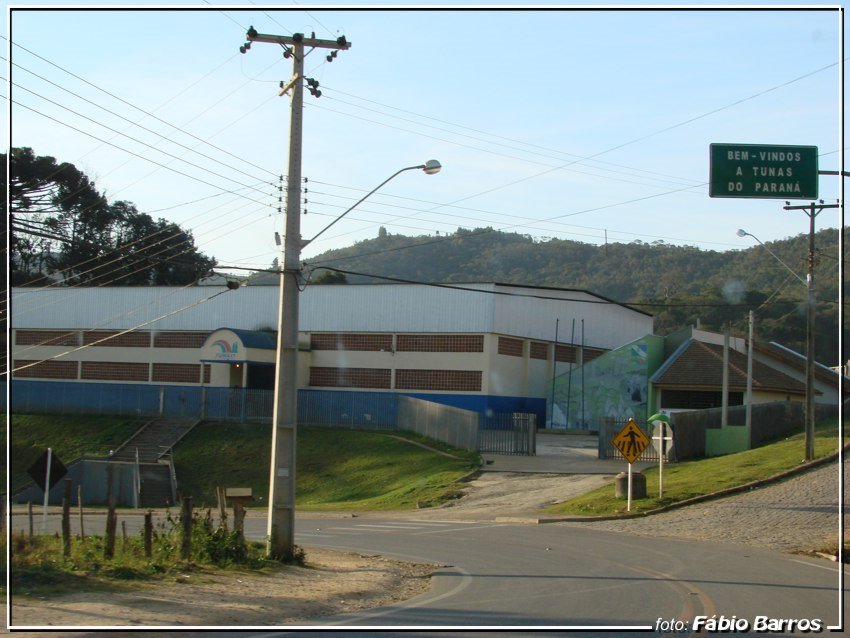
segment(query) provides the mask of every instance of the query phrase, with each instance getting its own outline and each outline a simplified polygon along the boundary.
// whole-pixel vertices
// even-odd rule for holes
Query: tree
[[[123,201],[109,203],[86,175],[69,163],[58,163],[53,157],[38,156],[29,148],[12,148],[8,183],[10,198],[7,212],[11,224],[10,251],[11,277],[13,285],[43,285],[49,282],[49,274],[60,273],[65,283],[87,285],[186,285],[209,273],[216,261],[200,253],[195,246],[191,233],[164,219],[154,221],[148,214],[140,213],[132,203]]]
[[[332,271],[325,271],[320,275],[311,279],[311,284],[319,285],[330,284],[345,284],[349,283],[344,273]]]

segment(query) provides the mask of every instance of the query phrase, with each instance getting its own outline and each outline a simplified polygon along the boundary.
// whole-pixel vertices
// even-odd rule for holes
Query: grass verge
[[[647,499],[633,499],[631,513],[645,512],[692,498],[712,493],[770,477],[801,465],[804,451],[804,435],[800,433],[758,448],[735,454],[665,465],[663,498],[658,498],[658,467],[653,467],[643,471],[647,487]],[[546,508],[545,513],[555,515],[580,515],[593,516],[626,514],[627,500],[614,497],[614,486],[611,484],[570,500]],[[834,422],[819,426],[815,433],[815,459],[829,455],[838,449],[838,424]],[[844,443],[850,442],[850,437],[845,437]]]
[[[124,590],[169,579],[181,583],[191,576],[193,582],[203,581],[204,576],[227,569],[259,571],[282,568],[281,562],[266,560],[264,543],[247,542],[235,533],[213,525],[211,519],[195,511],[191,540],[191,555],[188,560],[181,557],[182,546],[179,520],[169,517],[154,530],[150,557],[145,556],[142,534],[116,540],[113,556],[105,557],[105,536],[87,536],[84,540],[77,536],[72,539],[70,556],[63,556],[62,541],[58,535],[30,536],[20,533],[11,535],[11,591],[15,594],[53,595],[78,591]]]

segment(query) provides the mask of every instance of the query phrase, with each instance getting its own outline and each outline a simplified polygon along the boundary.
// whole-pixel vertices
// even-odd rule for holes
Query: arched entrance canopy
[[[220,328],[210,333],[202,347],[200,361],[205,364],[224,364],[211,367],[210,386],[257,389],[272,389],[274,385],[274,369],[276,358],[276,338],[273,333],[226,328]]]

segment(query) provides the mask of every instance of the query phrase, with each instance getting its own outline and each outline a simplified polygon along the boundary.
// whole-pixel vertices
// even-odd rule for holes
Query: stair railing
[[[177,503],[177,479],[173,459],[173,446],[159,446],[166,449],[159,456],[159,462],[164,462],[168,465],[172,499],[171,500],[172,505]]]

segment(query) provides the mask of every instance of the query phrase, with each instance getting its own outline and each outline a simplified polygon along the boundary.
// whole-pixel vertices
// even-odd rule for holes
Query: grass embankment
[[[766,479],[800,465],[804,455],[804,435],[800,433],[755,449],[724,456],[664,465],[664,477],[663,498],[658,498],[658,466],[648,468],[642,472],[646,478],[647,498],[633,500],[630,514],[644,512],[693,498],[756,481]],[[546,514],[563,515],[617,515],[626,513],[627,500],[614,497],[614,485],[608,485],[581,496],[546,508]],[[814,440],[815,460],[838,451],[838,428],[835,421],[817,427]],[[850,437],[845,436],[844,443],[850,442]]]
[[[127,440],[143,423],[134,417],[107,416],[32,415],[12,414],[9,447],[11,462],[10,487],[13,492],[32,480],[26,471],[49,446],[65,465],[84,455],[104,456]]]
[[[436,505],[461,495],[458,480],[477,466],[477,455],[455,451],[461,458],[451,458],[395,438],[400,432],[390,436],[383,433],[307,427],[298,429],[296,464],[296,506],[301,509],[327,510],[354,509],[371,510],[404,509]],[[260,498],[268,492],[271,434],[271,425],[205,423],[198,426],[175,448],[174,457],[180,491],[191,496],[196,504],[216,504],[215,487],[250,487]],[[439,443],[428,441],[431,446],[442,447]],[[259,499],[253,505],[265,505]]]

